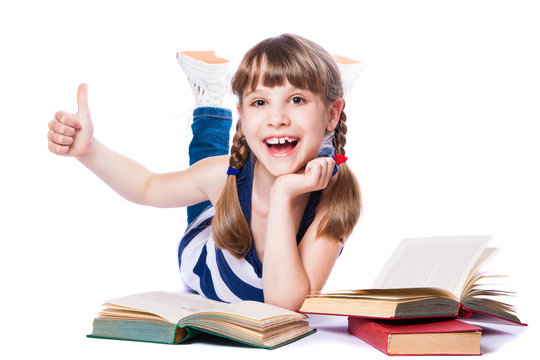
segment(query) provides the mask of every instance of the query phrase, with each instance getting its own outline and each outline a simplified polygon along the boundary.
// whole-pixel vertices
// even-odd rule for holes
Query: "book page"
[[[373,287],[382,289],[395,288],[430,287],[438,287],[449,291],[459,299],[464,285],[471,271],[483,252],[490,240],[490,236],[459,236],[453,237],[410,238],[403,240],[382,269],[374,282]]]
[[[156,291],[126,296],[106,301],[107,303],[144,311],[155,314],[172,323],[177,323],[182,318],[198,312],[205,311],[214,307],[216,302],[196,295],[175,293],[160,291]]]
[[[477,272],[492,258],[501,250],[498,248],[485,248],[485,249],[482,254],[477,261],[472,270],[472,274],[476,273]]]
[[[204,298],[198,295],[173,293],[171,292],[157,291],[127,296],[107,301],[107,303],[145,311],[159,316],[172,323],[178,323],[182,318],[193,315],[197,313],[215,312],[233,315],[243,318],[251,319],[256,321],[283,316],[288,316],[300,319],[305,319],[304,315],[291,311],[267,304],[251,301],[244,301],[233,304],[224,303]]]
[[[213,311],[221,312],[259,321],[280,317],[287,316],[299,319],[307,318],[304,315],[275,306],[272,305],[254,301],[243,301],[236,303],[230,304],[218,303],[221,307],[216,307]]]

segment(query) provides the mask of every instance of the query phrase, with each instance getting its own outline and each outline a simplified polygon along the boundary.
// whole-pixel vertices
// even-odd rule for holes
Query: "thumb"
[[[77,114],[80,115],[86,116],[90,116],[90,112],[88,104],[88,88],[87,84],[83,83],[79,85],[77,93],[77,101],[78,109]]]

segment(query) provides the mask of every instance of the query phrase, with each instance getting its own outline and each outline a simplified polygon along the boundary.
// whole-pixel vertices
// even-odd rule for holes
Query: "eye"
[[[306,100],[303,98],[299,96],[295,96],[291,98],[290,102],[297,105],[305,103]]]
[[[265,105],[266,105],[266,101],[261,99],[258,99],[254,101],[250,104],[253,106],[256,107],[261,107]]]

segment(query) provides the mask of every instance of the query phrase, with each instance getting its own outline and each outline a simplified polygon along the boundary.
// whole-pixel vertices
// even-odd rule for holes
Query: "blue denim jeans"
[[[200,160],[212,156],[227,155],[229,151],[229,139],[230,129],[232,125],[232,113],[229,109],[209,107],[203,107],[194,109],[192,127],[193,137],[189,147],[189,156],[190,166]],[[210,201],[206,201],[187,208],[188,220],[188,224],[192,222],[200,213],[210,205]]]

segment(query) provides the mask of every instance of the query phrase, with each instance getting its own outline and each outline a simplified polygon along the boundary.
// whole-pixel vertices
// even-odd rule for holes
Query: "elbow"
[[[269,304],[293,311],[299,310],[309,292],[309,285],[292,290],[274,291],[265,291],[264,296],[264,301]]]
[[[144,182],[142,186],[142,190],[139,196],[130,200],[135,203],[140,205],[158,207],[163,208],[161,207],[165,207],[157,201],[154,196],[155,191],[154,190],[155,177],[156,178],[154,173],[150,173]]]
[[[137,179],[136,181],[128,182],[118,185],[113,185],[111,186],[120,196],[129,201],[138,205],[153,206],[157,206],[153,189],[154,185],[154,174],[150,173],[143,178]]]

